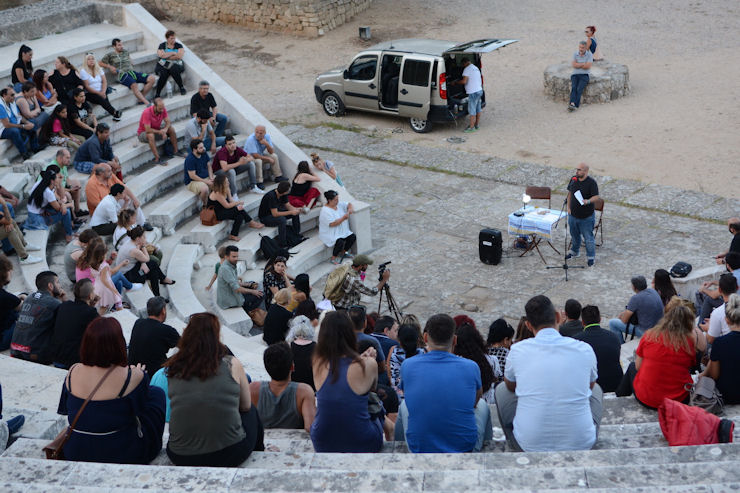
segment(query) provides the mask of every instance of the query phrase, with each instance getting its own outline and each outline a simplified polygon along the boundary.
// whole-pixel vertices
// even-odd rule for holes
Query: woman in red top
[[[645,332],[637,347],[635,360],[628,368],[622,382],[616,392],[618,396],[630,395],[633,389],[637,401],[648,407],[657,408],[665,398],[678,401],[688,401],[688,391],[683,387],[688,383],[693,383],[689,370],[695,363],[696,336],[693,330],[694,316],[690,308],[680,305],[669,310],[655,327]]]

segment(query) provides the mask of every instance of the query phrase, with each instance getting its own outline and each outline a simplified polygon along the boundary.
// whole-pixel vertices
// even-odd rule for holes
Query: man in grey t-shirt
[[[630,299],[625,309],[618,317],[609,321],[609,329],[619,336],[621,343],[625,343],[623,333],[626,333],[629,325],[635,325],[634,335],[640,336],[647,330],[655,326],[659,320],[663,317],[664,311],[664,307],[659,294],[653,288],[647,288],[647,282],[644,276],[636,276],[631,279],[632,287],[635,293]],[[633,316],[637,318],[636,323],[633,319]]]
[[[191,140],[196,139],[202,140],[207,151],[212,155],[216,153],[218,147],[222,147],[225,141],[225,137],[216,137],[215,132],[210,123],[211,113],[206,110],[199,110],[195,117],[188,121],[185,128],[185,147],[189,146]]]
[[[580,41],[578,51],[574,53],[573,60],[571,64],[574,69],[571,76],[571,87],[570,102],[568,107],[568,111],[573,111],[580,107],[581,96],[585,88],[589,81],[589,74],[593,59],[593,55],[587,48],[586,41]]]

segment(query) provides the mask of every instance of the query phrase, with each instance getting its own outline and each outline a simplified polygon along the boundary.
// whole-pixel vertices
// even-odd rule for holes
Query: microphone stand
[[[566,221],[565,227],[564,250],[563,264],[560,266],[547,266],[546,269],[563,269],[565,273],[565,281],[568,282],[568,273],[569,269],[577,268],[584,269],[586,266],[569,266],[568,263],[568,236],[569,226]],[[561,207],[558,223],[563,216],[567,202],[568,194],[570,194],[570,190],[566,189],[566,196]],[[569,183],[569,184],[576,179],[578,179],[574,176]]]

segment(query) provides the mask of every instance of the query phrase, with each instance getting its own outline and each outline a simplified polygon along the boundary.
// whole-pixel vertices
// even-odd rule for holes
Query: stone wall
[[[207,21],[241,25],[251,29],[287,33],[309,37],[316,37],[343,24],[355,15],[367,9],[373,0],[140,0],[143,6],[153,11],[178,20]]]

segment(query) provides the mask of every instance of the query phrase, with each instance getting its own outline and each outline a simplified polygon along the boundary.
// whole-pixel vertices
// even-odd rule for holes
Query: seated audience
[[[155,92],[155,98],[159,98],[166,84],[167,80],[170,76],[177,85],[181,95],[185,95],[187,91],[185,90],[182,79],[182,74],[184,71],[184,65],[183,58],[185,53],[183,45],[177,42],[174,30],[168,30],[165,34],[166,41],[161,43],[157,50],[158,62],[155,68],[155,72],[159,77],[157,81]]]
[[[566,321],[559,326],[558,331],[564,336],[573,337],[583,331],[584,327],[580,319],[582,306],[576,299],[568,299],[565,304],[564,310]]]
[[[381,450],[383,442],[383,422],[378,418],[372,418],[368,410],[368,393],[375,385],[377,378],[377,367],[374,351],[371,347],[361,355],[356,352],[357,340],[353,332],[354,325],[345,312],[329,312],[321,323],[318,342],[314,351],[313,374],[317,390],[317,405],[316,416],[310,431],[312,443],[316,452],[376,453]]]
[[[49,79],[56,91],[60,102],[64,105],[71,103],[73,99],[73,90],[78,87],[83,89],[83,83],[79,76],[76,68],[71,64],[67,58],[63,56],[59,56],[54,60],[55,69]]]
[[[455,331],[456,335],[458,330],[464,325],[467,324],[473,327],[473,328],[477,328],[474,320],[468,316],[463,314],[459,314],[452,317],[455,324]]]
[[[730,328],[730,332],[715,339],[712,347],[710,361],[703,374],[714,379],[726,405],[740,404],[740,361],[737,356],[740,352],[740,296],[734,293],[728,296],[723,306],[727,322]]]
[[[706,333],[694,323],[692,328],[694,336],[695,346],[696,361],[690,370],[691,373],[701,371],[701,363],[704,359],[704,356],[707,351],[708,346]],[[683,306],[688,307],[694,317],[696,317],[696,309],[694,303],[678,296],[673,296],[666,306],[666,312],[677,306]]]
[[[102,163],[107,164],[119,180],[123,180],[120,162],[118,158],[114,155],[110,139],[110,128],[107,123],[101,122],[95,128],[95,134],[84,142],[76,152],[73,165],[76,170],[82,173],[89,174]],[[88,194],[88,202],[91,200]]]
[[[19,258],[21,265],[27,265],[43,261],[42,257],[32,256],[26,252],[42,250],[39,246],[27,243],[20,228],[13,218],[10,210],[4,198],[0,195],[0,240],[7,239],[15,251]]]
[[[17,60],[13,64],[11,71],[11,79],[12,87],[16,92],[20,92],[23,84],[31,80],[33,72],[33,68],[32,61],[33,51],[29,46],[22,44],[19,48]]]
[[[163,101],[161,97],[155,97],[153,104],[145,109],[142,113],[139,122],[139,126],[137,131],[138,139],[141,143],[148,143],[153,155],[153,163],[167,166],[167,159],[175,155],[184,156],[184,153],[178,150],[177,135],[172,125]],[[165,140],[164,145],[165,157],[160,157],[156,142]]]
[[[37,90],[36,95],[39,102],[45,107],[54,107],[58,102],[57,93],[48,79],[49,73],[42,69],[37,69],[33,75],[33,82]]]
[[[631,280],[631,285],[635,294],[631,297],[625,309],[618,317],[609,321],[609,329],[619,336],[621,344],[625,341],[623,334],[629,334],[630,325],[632,327],[632,334],[637,337],[641,336],[647,330],[655,326],[662,317],[664,312],[664,308],[663,303],[657,291],[647,287],[647,282],[644,276],[634,276]]]
[[[140,105],[150,104],[145,97],[154,84],[156,79],[154,75],[134,71],[131,61],[129,51],[125,49],[120,39],[114,38],[111,43],[114,51],[108,53],[101,59],[100,65],[116,76],[119,83],[129,88],[134,94]],[[138,83],[144,84],[143,90],[139,89]]]
[[[299,161],[297,168],[296,175],[294,176],[288,198],[291,205],[302,210],[306,214],[316,203],[321,194],[318,189],[313,187],[312,183],[320,181],[320,178],[312,173],[310,169],[307,161]]]
[[[234,245],[229,245],[225,247],[225,259],[218,270],[216,300],[217,304],[220,308],[225,309],[236,307],[242,307],[248,315],[253,310],[260,307],[263,297],[263,293],[259,288],[258,283],[244,283],[240,281],[237,272],[237,265],[239,258],[239,249]]]
[[[270,381],[256,381],[250,383],[250,393],[252,400],[252,404],[256,406],[264,428],[299,429],[304,429],[309,433],[316,413],[315,396],[313,389],[308,384],[291,381],[291,373],[294,369],[293,356],[289,345],[284,341],[270,345],[263,353],[264,366],[271,379]]]
[[[55,159],[46,165],[44,169],[48,169],[55,166],[59,168],[59,172],[62,176],[62,180],[61,185],[66,194],[69,194],[74,204],[74,216],[79,217],[88,215],[89,212],[80,208],[80,196],[81,184],[79,180],[74,178],[69,178],[69,167],[72,161],[70,151],[64,147],[56,151]]]
[[[526,316],[521,316],[515,333],[514,340],[514,344],[524,340],[534,337],[534,335],[527,325],[527,320]]]
[[[57,275],[50,271],[43,271],[36,276],[35,283],[37,291],[26,297],[22,305],[12,336],[10,347],[10,353],[12,357],[18,358],[43,364],[49,364],[51,359],[49,344],[52,336],[58,309],[62,302],[66,300],[66,294],[60,286]]]
[[[723,304],[719,306],[712,311],[708,321],[700,326],[706,333],[707,341],[712,344],[714,340],[729,333],[730,329],[725,313],[725,305],[730,295],[735,294],[738,290],[738,284],[736,279],[733,275],[728,273],[720,276],[718,283],[718,289],[723,300]]]
[[[401,367],[403,362],[407,359],[425,352],[423,347],[418,347],[418,335],[417,328],[410,324],[402,324],[398,330],[398,334],[399,344],[391,347],[388,358],[387,370],[387,374],[391,388],[396,391],[399,400],[404,398],[403,388],[401,384]]]
[[[339,197],[337,192],[333,190],[323,192],[327,203],[323,206],[319,215],[319,239],[328,247],[333,247],[332,256],[330,262],[334,264],[340,264],[345,257],[353,258],[352,254],[348,253],[356,241],[356,235],[350,230],[349,223],[350,215],[355,212],[351,203],[343,202],[339,202]]]
[[[312,360],[312,356],[316,345],[315,338],[315,326],[307,316],[303,315],[297,315],[289,322],[290,328],[286,340],[290,345],[294,365],[291,376],[292,381],[308,384],[314,391],[315,389],[311,364]],[[299,310],[303,304],[311,302],[310,300],[306,300],[299,305]]]
[[[215,315],[208,313],[196,313],[191,316],[178,345],[178,350],[164,365],[167,377],[171,408],[170,435],[166,450],[167,454],[174,464],[186,466],[236,467],[247,459],[253,450],[264,450],[263,429],[256,407],[252,405],[249,385],[244,368],[238,359],[227,354],[228,350],[220,341],[220,323]]]
[[[228,178],[230,190],[233,197],[237,200],[237,195],[236,174],[247,170],[249,177],[249,183],[247,190],[252,193],[263,194],[263,190],[257,187],[254,162],[251,155],[247,154],[243,149],[237,146],[235,138],[230,135],[224,138],[224,145],[215,154],[212,163],[212,168],[215,174],[225,174]]]
[[[672,282],[669,272],[664,269],[656,269],[652,282],[652,286],[658,293],[664,306],[667,304],[672,297],[677,296],[677,292]]]
[[[29,194],[27,209],[28,217],[24,225],[25,229],[32,230],[46,230],[52,225],[59,222],[63,225],[65,232],[65,241],[70,242],[74,239],[71,210],[73,205],[68,206],[59,202],[54,192],[55,188],[61,187],[61,176],[51,170],[41,171],[41,179],[34,185]]]
[[[378,367],[378,375],[386,372],[385,363],[385,354],[378,340],[365,332],[367,325],[366,307],[359,305],[355,305],[349,308],[347,312],[354,325],[358,345],[365,341],[369,342],[375,350]]]
[[[584,328],[573,337],[590,345],[596,355],[598,377],[596,382],[604,392],[614,392],[618,386],[623,376],[623,372],[620,361],[621,344],[617,336],[613,333],[600,327],[601,316],[597,306],[588,305],[581,310],[581,315]]]
[[[502,377],[505,371],[506,359],[510,350],[514,336],[514,329],[503,318],[499,318],[490,324],[486,343],[488,354],[497,358]]]
[[[698,307],[700,307],[700,323],[703,323],[706,319],[710,317],[712,310],[722,304],[723,300],[717,286],[719,281],[705,281],[695,295]],[[740,285],[740,253],[732,250],[725,254],[723,260],[726,270],[732,274]]]
[[[218,113],[217,105],[213,94],[209,92],[210,83],[204,80],[200,80],[198,88],[198,92],[191,97],[190,106],[190,112],[191,116],[195,117],[199,111],[204,110],[208,111],[211,115],[210,120],[211,126],[215,128],[215,133],[217,137],[221,137],[225,135],[226,125],[228,121],[228,117],[224,114]]]
[[[90,104],[86,100],[85,91],[81,88],[75,88],[72,92],[73,99],[67,106],[67,120],[71,133],[82,137],[81,142],[93,136],[98,122]]]
[[[153,375],[159,370],[167,359],[167,354],[170,349],[176,347],[180,339],[180,334],[172,327],[164,323],[167,318],[167,302],[162,296],[154,296],[147,301],[147,318],[141,318],[136,321],[132,330],[128,350],[128,360],[130,364],[135,365],[140,364],[148,374]]]
[[[639,343],[635,353],[635,360],[629,365],[619,386],[616,391],[616,396],[627,396],[633,393],[638,401],[647,407],[657,409],[665,398],[687,403],[689,394],[684,385],[694,383],[689,370],[696,364],[696,334],[693,330],[694,316],[690,307],[679,305],[668,310],[658,324],[644,334]]]
[[[311,153],[311,157],[313,165],[318,169],[322,171],[328,175],[337,182],[340,186],[344,186],[342,181],[337,172],[335,165],[330,161],[321,159],[317,153]]]
[[[117,227],[118,214],[120,208],[119,201],[124,201],[124,192],[125,188],[122,184],[116,183],[110,187],[110,193],[103,198],[95,208],[90,221],[90,227],[100,235],[105,236],[112,235]]]
[[[243,149],[255,159],[256,177],[259,187],[263,189],[263,171],[269,167],[273,178],[275,182],[288,181],[283,175],[279,162],[279,158],[270,136],[266,132],[266,128],[262,124],[255,127],[254,133],[247,137]]]
[[[144,235],[144,229],[138,225],[127,233],[131,241],[129,241],[120,246],[116,260],[117,265],[128,261],[120,268],[120,272],[123,272],[127,280],[133,283],[143,283],[148,280],[152,293],[156,296],[160,296],[160,291],[159,284],[170,285],[175,283],[175,281],[166,276],[161,270],[158,263],[151,258],[148,252],[146,239]]]
[[[0,195],[5,201],[5,206],[8,210],[10,219],[15,219],[15,207],[18,207],[20,200],[16,196],[0,185]],[[13,254],[14,250],[7,238],[0,241],[0,252],[4,253],[7,255]]]
[[[0,139],[6,139],[11,140],[23,160],[29,159],[32,155],[40,149],[34,123],[31,122],[22,117],[14,101],[15,97],[15,92],[11,87],[0,88],[0,97],[3,101],[0,105],[0,122],[3,128],[0,132]]]
[[[189,191],[197,195],[201,201],[204,208],[207,204],[209,190],[213,186],[214,176],[204,145],[199,139],[193,139],[190,143],[190,152],[187,156],[184,162],[184,183]]]
[[[86,229],[80,233],[80,235],[72,241],[66,244],[64,254],[64,262],[65,272],[69,280],[73,283],[77,280],[76,275],[76,269],[77,263],[84,251],[88,243],[95,238],[99,238],[99,235],[93,229]]]
[[[276,188],[266,193],[261,200],[258,212],[259,221],[268,226],[273,226],[278,228],[278,242],[280,246],[286,248],[290,247],[287,234],[287,220],[290,216],[292,224],[292,231],[294,235],[300,236],[301,227],[299,215],[300,211],[294,207],[289,203],[287,195],[290,189],[290,184],[286,182],[285,184],[279,183]]]
[[[108,164],[104,163],[96,167],[93,174],[88,181],[85,188],[87,204],[91,215],[95,214],[95,210],[103,199],[110,194],[113,185],[118,184],[124,187],[123,198],[118,203],[119,208],[124,209],[129,209],[135,212],[136,222],[138,225],[142,226],[145,231],[152,231],[153,227],[147,222],[138,200],[134,193],[127,187],[123,183],[118,177],[114,176],[111,168]]]
[[[108,98],[108,86],[106,77],[102,69],[97,63],[93,53],[87,53],[84,58],[83,65],[80,70],[80,78],[85,86],[86,98],[89,103],[99,105],[109,113],[112,117],[113,121],[120,121],[122,113],[113,107]]]
[[[263,287],[265,291],[265,306],[268,307],[273,303],[273,298],[279,290],[291,286],[292,277],[287,274],[287,259],[282,256],[277,256],[266,264],[263,273]]]
[[[210,122],[211,118],[211,113],[206,110],[201,110],[192,119],[187,122],[185,129],[185,144],[187,147],[192,139],[200,139],[204,144],[206,151],[211,153],[211,155],[215,155],[218,147],[224,146],[225,141],[225,137],[217,137],[213,128]]]
[[[92,321],[84,333],[80,349],[80,363],[71,367],[64,382],[58,410],[58,414],[67,415],[69,423],[73,422],[86,398],[93,395],[81,414],[73,432],[63,449],[65,458],[70,461],[78,461],[129,464],[148,464],[161,452],[165,415],[165,396],[161,389],[149,385],[149,378],[141,368],[127,365],[125,340],[119,322],[113,318],[100,317]]]
[[[239,233],[242,223],[247,223],[248,226],[255,229],[262,229],[264,225],[252,219],[250,215],[244,210],[244,202],[233,199],[229,190],[228,181],[226,175],[221,174],[216,176],[213,182],[212,190],[208,196],[206,207],[213,207],[216,217],[219,221],[228,220],[234,220],[229,235],[229,239],[233,241],[240,241]]]
[[[728,228],[729,232],[733,235],[730,246],[728,250],[717,255],[715,257],[717,264],[721,264],[725,263],[725,256],[730,252],[736,252],[740,253],[740,217],[733,217],[728,220]]]
[[[15,102],[19,111],[23,118],[34,124],[34,130],[38,131],[50,116],[44,110],[42,105],[38,100],[36,96],[36,87],[33,82],[29,81],[22,84],[22,95],[17,98]]]
[[[291,300],[291,291],[287,287],[278,291],[274,297],[274,301],[267,310],[263,328],[263,339],[267,345],[285,341],[289,329],[288,324],[293,315],[288,306]]]
[[[447,453],[480,451],[484,441],[493,438],[489,405],[481,399],[482,386],[480,369],[475,362],[453,355],[452,351],[456,343],[455,324],[451,316],[439,314],[428,318],[423,336],[430,352],[407,359],[401,367],[402,387],[404,391],[404,399],[400,406],[395,435],[397,440],[405,439],[411,452],[418,453]],[[445,399],[439,399],[439,389],[444,389]]]
[[[513,450],[534,451],[587,450],[593,447],[596,442],[603,409],[602,404],[603,392],[597,383],[597,361],[593,351],[589,345],[571,338],[562,336],[555,328],[560,317],[548,297],[540,295],[530,299],[525,306],[527,325],[535,337],[513,344],[508,356],[503,384],[496,386],[495,395],[499,419],[509,445]]]
[[[501,381],[503,377],[497,358],[487,354],[485,344],[480,333],[475,327],[470,324],[464,323],[456,332],[456,343],[453,353],[476,363],[480,369],[482,385],[482,399],[489,404],[494,404],[494,384]]]
[[[4,254],[0,253],[0,352],[9,349],[14,331],[23,302],[27,297],[24,295],[17,296],[5,290],[5,287],[10,283],[13,269],[13,264]]]
[[[385,355],[388,355],[392,347],[398,345],[398,338],[399,324],[393,317],[385,315],[380,317],[376,320],[372,335],[372,336],[376,338],[380,344],[382,350]]]
[[[88,279],[83,279],[74,284],[74,301],[69,300],[62,303],[57,310],[50,346],[51,358],[55,367],[68,369],[74,364],[80,362],[80,349],[84,333],[90,322],[99,316],[95,307],[97,300],[92,281]]]

